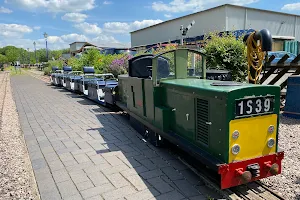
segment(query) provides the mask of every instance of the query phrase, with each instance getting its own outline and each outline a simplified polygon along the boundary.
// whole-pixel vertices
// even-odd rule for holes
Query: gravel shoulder
[[[300,199],[300,120],[296,119],[289,118],[281,116],[280,120],[279,133],[279,147],[284,150],[285,154],[283,161],[283,166],[281,175],[274,176],[261,181],[275,191],[279,193],[288,200],[296,199]]]
[[[0,143],[0,199],[32,199],[36,200],[40,199],[31,164],[22,132],[20,126],[17,112],[15,103],[13,99],[12,94],[10,83],[9,74],[7,73],[0,73]]]

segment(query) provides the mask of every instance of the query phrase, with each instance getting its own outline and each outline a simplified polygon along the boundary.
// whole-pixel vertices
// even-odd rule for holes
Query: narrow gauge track
[[[9,72],[2,72],[1,74],[0,72],[0,76],[2,79],[0,81],[1,82],[0,87],[0,92],[1,90],[0,95],[0,130],[2,126],[2,119],[4,107],[4,103],[7,91],[7,85],[9,74]]]

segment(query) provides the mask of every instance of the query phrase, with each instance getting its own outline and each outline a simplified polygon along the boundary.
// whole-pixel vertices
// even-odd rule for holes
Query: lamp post
[[[29,58],[28,63],[30,66],[30,55],[29,48],[27,48],[28,54],[28,60]]]
[[[36,42],[35,41],[33,42],[35,54],[35,63],[37,63],[36,50]]]
[[[46,56],[48,62],[48,54],[47,41],[47,39],[48,35],[45,31],[44,36],[46,43]]]

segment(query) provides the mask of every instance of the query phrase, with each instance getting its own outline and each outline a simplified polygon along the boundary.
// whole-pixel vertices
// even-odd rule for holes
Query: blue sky
[[[241,5],[251,7],[271,10],[296,14],[300,14],[300,1],[294,0],[194,0],[108,0],[104,1],[96,0],[0,0],[0,47],[8,45],[14,45],[20,47],[33,49],[33,42],[37,42],[37,48],[42,48],[46,45],[42,36],[45,31],[48,35],[49,49],[68,48],[69,44],[75,41],[87,41],[100,46],[113,46],[117,47],[126,46],[130,46],[130,36],[129,32],[135,30],[171,19],[226,3]]]

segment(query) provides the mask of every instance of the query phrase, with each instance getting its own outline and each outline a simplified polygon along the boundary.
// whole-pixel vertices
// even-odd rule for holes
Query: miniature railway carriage
[[[193,155],[221,176],[221,189],[227,188],[281,173],[281,161],[284,153],[278,150],[278,130],[280,99],[280,88],[276,86],[266,86],[233,82],[229,81],[207,80],[208,72],[205,68],[205,58],[200,52],[186,49],[177,49],[166,53],[174,52],[174,62],[173,67],[163,54],[155,56],[149,60],[149,56],[135,58],[129,62],[129,74],[120,76],[118,86],[114,89],[116,93],[114,103],[129,114],[133,125],[141,132],[152,136],[157,145],[165,138]],[[189,52],[196,53],[202,55],[202,63],[201,76],[194,75],[190,76],[188,60]],[[210,79],[215,79],[213,75]]]
[[[52,67],[52,72],[54,73],[51,73],[50,78],[52,84],[58,86],[60,85],[59,77],[62,75],[63,71],[64,70],[59,70],[58,67]]]
[[[50,80],[51,84],[55,84],[55,76],[56,70],[59,70],[59,68],[55,66],[53,66],[52,69],[50,76]]]
[[[110,88],[115,87],[119,84],[118,83],[114,77],[113,74],[109,73],[105,74],[96,74],[94,79],[90,80],[88,84],[88,93],[87,97],[92,100],[97,102],[101,104],[105,104],[105,100],[104,98],[105,94],[104,92],[104,88],[108,87]]]
[[[95,72],[94,67],[83,67],[83,71],[84,73],[82,77],[79,82],[79,89],[80,93],[83,93],[84,95],[88,96],[88,84],[91,80],[95,79],[95,75],[94,77]]]
[[[66,83],[66,89],[73,91],[75,90],[75,81],[76,79],[80,79],[82,78],[81,73],[83,72],[79,71],[71,71],[65,79]]]
[[[63,73],[60,77],[59,75],[59,81],[60,85],[61,85],[66,88],[66,83],[67,85],[66,81],[67,77],[69,77],[70,72],[72,72],[72,67],[70,66],[64,66],[63,69]]]

